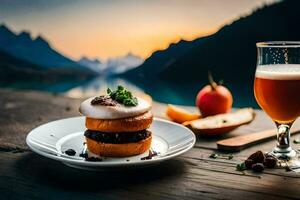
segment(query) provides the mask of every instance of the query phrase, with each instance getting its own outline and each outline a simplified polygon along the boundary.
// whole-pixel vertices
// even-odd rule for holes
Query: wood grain
[[[299,199],[300,193],[298,187],[300,183],[300,175],[292,172],[287,172],[282,169],[267,169],[263,173],[257,174],[250,171],[240,172],[235,170],[235,166],[256,150],[268,151],[274,146],[275,142],[270,140],[248,148],[238,153],[233,153],[233,160],[208,158],[211,153],[227,154],[218,150],[215,141],[233,136],[244,135],[258,131],[273,128],[273,123],[259,110],[256,119],[249,125],[245,125],[226,135],[217,138],[197,137],[197,144],[192,150],[177,158],[153,167],[136,170],[95,172],[83,171],[67,167],[61,163],[37,155],[28,150],[24,142],[24,138],[29,130],[43,123],[56,119],[78,115],[77,108],[81,100],[70,99],[59,95],[36,92],[18,92],[0,89],[0,190],[1,194],[0,199],[114,199],[226,199]],[[153,111],[156,116],[164,117],[165,105],[154,103]]]

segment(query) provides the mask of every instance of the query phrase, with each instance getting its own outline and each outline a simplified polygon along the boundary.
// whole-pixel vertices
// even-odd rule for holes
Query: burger
[[[114,91],[107,89],[107,93],[108,94],[90,98],[81,103],[79,110],[81,114],[85,116],[85,125],[87,129],[84,134],[88,151],[99,156],[110,157],[123,157],[132,156],[144,153],[150,149],[152,138],[152,133],[148,129],[152,122],[153,118],[151,111],[151,105],[145,100],[141,98],[133,96],[131,92],[127,90],[122,86],[118,86]]]

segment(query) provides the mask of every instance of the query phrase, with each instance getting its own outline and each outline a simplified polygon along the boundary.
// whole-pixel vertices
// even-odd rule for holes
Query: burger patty
[[[147,138],[151,136],[151,132],[145,129],[140,131],[134,132],[130,132],[114,133],[110,133],[98,131],[88,130],[85,131],[84,136],[88,138],[99,142],[106,143],[115,144],[134,143],[138,142]]]

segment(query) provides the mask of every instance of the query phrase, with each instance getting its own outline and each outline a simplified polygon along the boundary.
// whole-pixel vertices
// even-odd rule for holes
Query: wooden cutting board
[[[244,149],[248,147],[265,141],[271,138],[275,138],[277,133],[276,134],[276,129],[271,129],[269,130],[261,131],[254,133],[244,135],[233,137],[226,139],[217,141],[217,146],[219,150],[232,151],[239,151]],[[298,129],[292,131],[291,134],[298,133],[300,132],[300,131],[299,127]]]

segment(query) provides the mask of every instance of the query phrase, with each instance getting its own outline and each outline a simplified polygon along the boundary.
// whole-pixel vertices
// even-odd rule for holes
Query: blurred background
[[[225,1],[217,0],[104,0],[100,1],[58,0],[0,0],[0,87],[21,90],[37,90],[54,93],[61,93],[72,98],[83,98],[104,93],[108,86],[113,88],[120,84],[133,90],[150,94],[156,101],[175,104],[194,105],[195,97],[198,91],[207,83],[207,72],[211,71],[216,80],[222,79],[224,83],[233,93],[235,107],[250,106],[257,107],[253,94],[253,81],[256,64],[256,50],[255,43],[260,41],[283,40],[300,40],[300,1],[294,0],[229,0]]]

